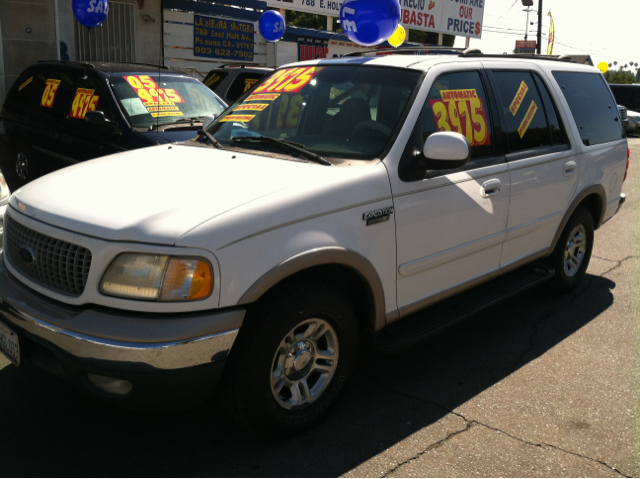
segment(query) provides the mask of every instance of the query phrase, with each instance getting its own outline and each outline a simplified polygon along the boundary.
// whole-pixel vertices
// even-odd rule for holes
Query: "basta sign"
[[[484,9],[484,0],[400,0],[401,10],[400,23],[406,28],[429,31],[473,38],[481,38]]]

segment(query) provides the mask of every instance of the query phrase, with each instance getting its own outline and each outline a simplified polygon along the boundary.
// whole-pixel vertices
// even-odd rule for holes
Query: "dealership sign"
[[[482,26],[485,0],[399,0],[401,8],[400,24],[409,29],[429,31],[465,37],[480,38],[482,33]],[[339,16],[342,1],[332,0],[266,0],[266,4],[270,7],[309,12],[322,15]]]

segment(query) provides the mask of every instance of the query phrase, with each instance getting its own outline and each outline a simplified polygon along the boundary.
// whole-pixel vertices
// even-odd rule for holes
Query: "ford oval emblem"
[[[20,249],[19,253],[21,258],[24,262],[28,264],[33,262],[34,260],[35,262],[35,255],[31,249],[31,248],[25,246]]]

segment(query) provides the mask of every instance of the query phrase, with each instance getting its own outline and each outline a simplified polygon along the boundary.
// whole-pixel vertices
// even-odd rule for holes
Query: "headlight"
[[[156,301],[183,301],[204,299],[211,294],[213,283],[212,271],[209,262],[202,258],[194,257],[171,257],[167,255],[156,255],[129,253],[125,253],[118,256],[110,265],[104,275],[100,284],[100,290],[103,294],[127,298]]]
[[[2,173],[0,173],[0,205],[6,202],[7,202],[8,199],[11,193],[9,188]]]

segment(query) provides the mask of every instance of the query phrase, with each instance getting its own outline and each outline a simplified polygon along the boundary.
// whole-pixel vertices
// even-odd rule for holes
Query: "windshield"
[[[164,125],[174,123],[186,119],[201,119],[208,115],[219,115],[227,106],[207,87],[191,77],[163,74],[152,75],[128,75],[111,77],[111,84],[116,97],[133,127],[147,128],[153,125]]]
[[[400,121],[406,105],[420,78],[420,72],[413,70],[356,65],[329,65],[324,66],[289,68],[278,70],[261,82],[250,94],[243,97],[230,108],[225,115],[217,120],[208,130],[223,145],[251,149],[274,150],[272,142],[238,141],[242,137],[268,137],[294,142],[304,148],[323,157],[336,158],[372,159],[379,157],[390,140],[394,129]]]

